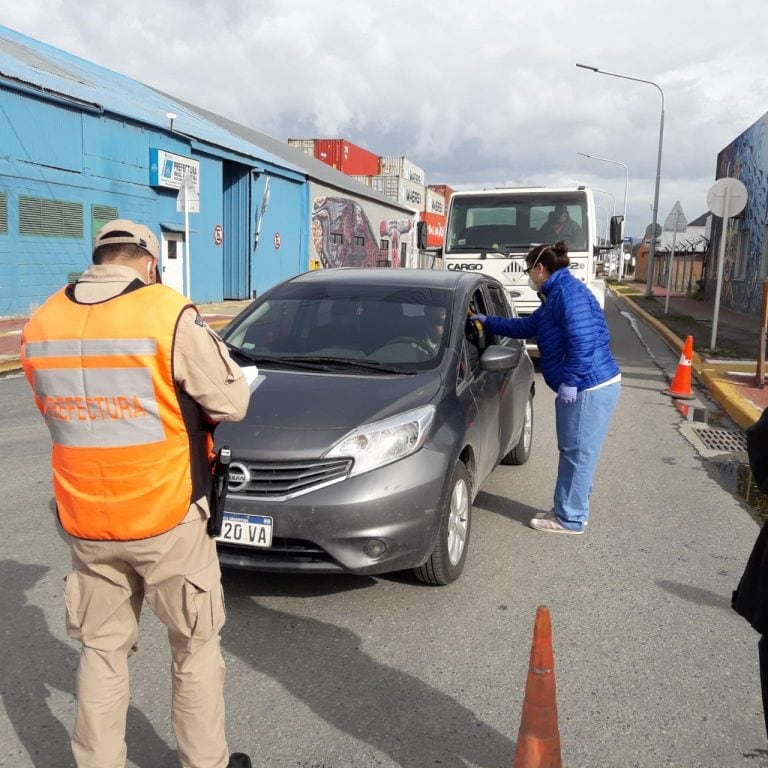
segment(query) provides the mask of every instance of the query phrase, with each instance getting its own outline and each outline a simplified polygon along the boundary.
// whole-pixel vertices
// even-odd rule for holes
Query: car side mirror
[[[501,371],[511,369],[517,366],[522,356],[524,345],[521,344],[513,346],[489,345],[483,353],[480,360],[480,365],[483,370],[496,371]]]

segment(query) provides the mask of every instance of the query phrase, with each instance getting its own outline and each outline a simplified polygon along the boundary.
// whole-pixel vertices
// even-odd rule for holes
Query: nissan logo
[[[232,462],[229,469],[228,488],[229,491],[236,492],[243,490],[250,484],[251,479],[251,475],[247,467],[243,464],[239,462]]]
[[[456,264],[447,264],[449,270],[470,271],[483,271],[483,264],[479,263],[458,263]]]

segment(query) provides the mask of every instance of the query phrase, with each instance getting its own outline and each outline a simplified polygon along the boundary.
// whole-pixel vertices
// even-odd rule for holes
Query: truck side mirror
[[[416,224],[416,247],[421,251],[425,250],[427,246],[427,221],[418,221]]]
[[[623,229],[624,217],[621,215],[616,215],[611,217],[609,231],[610,229],[610,241],[611,245],[617,245],[623,243]]]
[[[423,221],[419,221],[417,224],[416,236],[417,242],[417,248],[420,250],[425,250],[427,247],[427,237],[428,233],[427,228],[427,222]]]

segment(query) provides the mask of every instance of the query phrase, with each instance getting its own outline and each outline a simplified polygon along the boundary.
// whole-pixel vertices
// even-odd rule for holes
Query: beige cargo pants
[[[78,768],[124,768],[127,754],[125,734],[129,697],[128,654],[138,640],[140,615],[144,598],[167,628],[172,657],[172,723],[183,768],[225,768],[228,762],[228,749],[225,737],[223,688],[224,668],[219,635],[225,617],[220,572],[214,541],[208,536],[201,512],[191,510],[185,521],[167,533],[144,540],[128,542],[94,542],[70,538],[74,572],[67,577],[65,595],[68,633],[82,644],[77,680],[77,711],[72,741],[72,748]]]

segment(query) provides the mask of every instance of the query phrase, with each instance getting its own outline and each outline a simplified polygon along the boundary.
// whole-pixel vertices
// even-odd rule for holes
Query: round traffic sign
[[[738,215],[746,206],[748,194],[746,188],[742,182],[735,178],[725,177],[716,181],[709,190],[707,194],[707,202],[709,210],[715,215],[724,218],[728,218]]]

